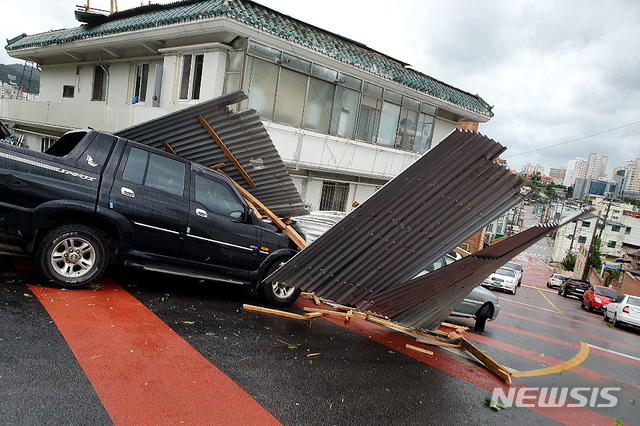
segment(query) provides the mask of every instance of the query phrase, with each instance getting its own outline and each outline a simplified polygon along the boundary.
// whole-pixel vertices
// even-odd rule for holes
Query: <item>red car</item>
[[[610,288],[602,286],[592,286],[584,293],[581,304],[582,308],[588,307],[590,311],[595,310],[599,312],[603,312],[607,305],[612,302],[618,297],[618,293],[614,290]]]

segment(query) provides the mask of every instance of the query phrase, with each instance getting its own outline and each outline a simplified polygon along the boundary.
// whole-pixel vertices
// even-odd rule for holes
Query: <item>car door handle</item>
[[[121,187],[121,194],[127,197],[134,198],[135,196],[135,195],[134,191],[130,189],[125,187]]]
[[[206,218],[208,217],[208,215],[206,211],[202,209],[198,208],[196,210],[196,214],[201,217]]]

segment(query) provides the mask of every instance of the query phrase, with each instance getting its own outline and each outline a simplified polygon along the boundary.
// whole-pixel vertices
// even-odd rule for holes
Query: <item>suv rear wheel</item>
[[[287,307],[292,305],[297,300],[301,293],[301,290],[293,287],[287,286],[278,282],[272,282],[262,281],[258,289],[259,295],[264,301],[273,306],[280,307]],[[270,275],[280,267],[280,262],[278,260],[271,265],[267,269],[263,276],[263,277],[267,277]]]
[[[101,234],[93,228],[85,225],[77,224],[68,224],[53,228],[44,235],[38,244],[35,254],[36,270],[49,283],[59,287],[82,287],[87,285],[99,278],[106,268],[108,259],[108,249]]]

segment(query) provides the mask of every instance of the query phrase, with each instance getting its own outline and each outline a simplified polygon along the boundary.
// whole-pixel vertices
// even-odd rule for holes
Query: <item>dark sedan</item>
[[[576,296],[581,299],[586,291],[590,288],[590,283],[587,281],[581,280],[574,278],[569,278],[561,283],[558,293],[560,295],[567,297],[570,295]]]

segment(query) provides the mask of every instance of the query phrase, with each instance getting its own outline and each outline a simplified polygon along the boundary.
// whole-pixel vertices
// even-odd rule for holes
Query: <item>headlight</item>
[[[595,297],[595,301],[598,303],[602,303],[602,301],[599,297]]]

